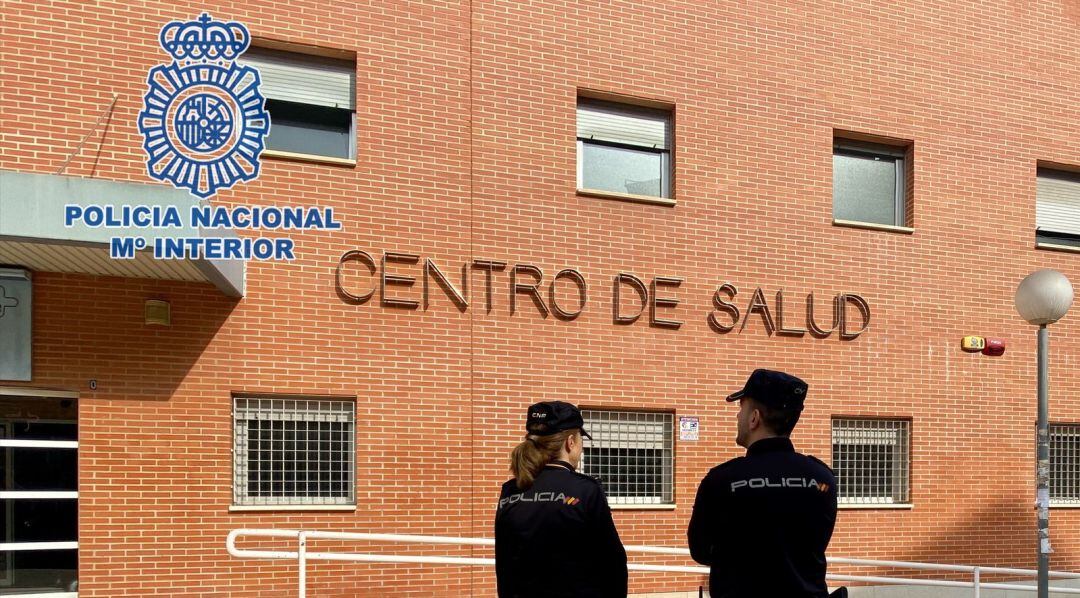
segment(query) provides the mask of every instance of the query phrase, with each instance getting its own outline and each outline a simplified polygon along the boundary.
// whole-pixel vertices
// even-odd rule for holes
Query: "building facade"
[[[0,594],[60,591],[87,597],[289,595],[296,590],[296,564],[234,559],[224,550],[227,533],[244,527],[491,537],[495,502],[530,402],[559,399],[581,404],[598,437],[586,454],[586,469],[604,479],[624,543],[682,547],[697,484],[709,468],[742,452],[734,443],[736,409],[722,400],[757,366],[789,370],[811,386],[794,444],[837,468],[843,502],[830,552],[833,556],[1034,567],[1035,332],[1013,310],[1013,290],[1029,271],[1052,267],[1080,281],[1080,216],[1079,9],[1073,2],[942,2],[901,7],[871,2],[310,2],[273,3],[27,2],[3,2],[0,66],[0,315],[24,318],[4,329],[0,410],[5,512]],[[138,123],[151,68],[168,60],[157,39],[164,24],[203,14],[247,25],[253,46],[240,61],[259,66],[272,127],[258,178],[204,200],[150,179]],[[239,231],[237,235],[292,239],[294,260],[110,260],[104,230],[66,226],[47,215],[70,203],[332,207],[339,230]],[[1076,368],[1080,339],[1074,314],[1051,327],[1052,569],[1080,568],[1080,462]],[[491,567],[310,563],[309,596],[493,596]],[[631,573],[631,592],[697,591],[705,576]],[[1005,339],[1002,356],[962,350],[967,334]],[[484,548],[396,548],[412,554],[491,556]]]

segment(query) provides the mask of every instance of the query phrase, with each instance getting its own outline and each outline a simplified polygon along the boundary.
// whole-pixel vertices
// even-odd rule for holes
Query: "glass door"
[[[60,597],[75,596],[78,588],[77,573],[78,536],[77,531],[77,462],[78,434],[74,399],[60,399],[0,397],[0,553],[0,597],[7,595]]]

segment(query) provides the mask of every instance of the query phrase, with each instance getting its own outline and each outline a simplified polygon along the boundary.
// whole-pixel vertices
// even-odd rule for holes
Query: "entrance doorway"
[[[78,437],[76,400],[72,398],[0,395],[0,595],[39,596],[51,598],[75,597],[78,587],[78,500],[77,469]]]

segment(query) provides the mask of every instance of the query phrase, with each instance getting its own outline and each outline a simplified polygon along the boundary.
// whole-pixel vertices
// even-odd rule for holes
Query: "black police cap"
[[[769,407],[785,409],[802,409],[808,387],[804,381],[794,376],[782,372],[764,369],[757,369],[750,376],[745,384],[743,389],[728,396],[726,400],[731,402],[746,398],[750,398]]]
[[[580,411],[575,405],[561,401],[547,401],[534,404],[528,408],[526,424],[526,429],[529,434],[540,436],[544,436],[567,430],[580,429],[583,436],[590,439],[592,438],[584,428],[584,422]]]

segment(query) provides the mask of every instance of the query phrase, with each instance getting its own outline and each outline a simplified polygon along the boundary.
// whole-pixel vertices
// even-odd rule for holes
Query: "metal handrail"
[[[299,568],[298,597],[306,597],[306,564],[308,560],[396,563],[494,566],[495,558],[401,555],[367,553],[311,552],[306,548],[308,540],[323,539],[416,544],[456,545],[494,547],[495,539],[394,534],[264,529],[236,529],[227,534],[226,545],[229,554],[238,558],[297,560]],[[991,574],[1035,577],[1037,571],[1028,569],[862,559],[838,557],[826,557],[830,564],[966,573],[972,576],[972,581],[946,580],[837,574],[828,574],[827,579],[834,581],[937,587],[972,588],[975,598],[979,598],[981,589],[993,589],[1037,592],[1036,586],[1007,583],[990,583],[981,581],[982,575]],[[288,538],[297,540],[297,551],[254,550],[237,548],[236,543],[241,536],[259,537]],[[655,565],[629,563],[629,571],[708,574],[710,568],[701,566]],[[656,554],[689,557],[689,550],[685,548],[646,546],[624,546],[628,553]],[[1049,576],[1062,579],[1080,579],[1080,573],[1051,571]],[[1080,595],[1080,588],[1059,588],[1050,588],[1055,593]]]

